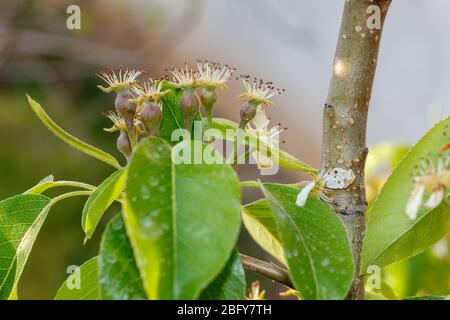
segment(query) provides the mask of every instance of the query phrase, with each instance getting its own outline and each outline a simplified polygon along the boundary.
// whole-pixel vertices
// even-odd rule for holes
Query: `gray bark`
[[[327,194],[331,199],[331,206],[343,221],[348,231],[351,240],[355,269],[354,281],[348,295],[347,299],[364,299],[364,280],[360,275],[360,253],[365,227],[365,215],[367,206],[365,193],[364,174],[365,163],[368,150],[366,146],[366,133],[368,110],[377,63],[382,30],[384,22],[391,0],[345,0],[345,6],[336,50],[332,76],[327,101],[324,110],[321,172],[325,172],[332,168],[338,167],[353,170],[355,181],[345,190],[330,190]],[[369,29],[367,21],[371,14],[367,12],[368,6],[377,5],[380,9],[381,24],[379,29]]]

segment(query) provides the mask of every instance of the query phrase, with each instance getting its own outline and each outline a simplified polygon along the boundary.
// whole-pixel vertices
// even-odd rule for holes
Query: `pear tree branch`
[[[355,269],[354,280],[347,299],[364,299],[364,279],[360,276],[360,256],[365,227],[365,215],[367,207],[365,191],[364,171],[366,158],[368,150],[366,146],[366,134],[368,110],[377,63],[382,32],[385,19],[391,0],[345,0],[345,4],[334,61],[332,77],[329,88],[328,97],[324,109],[321,172],[326,172],[330,169],[338,167],[354,171],[355,181],[345,190],[329,190],[330,204],[346,226],[351,240]]]
[[[266,277],[270,279],[278,282],[290,288],[295,288],[290,278],[289,273],[287,270],[277,266],[275,264],[264,261],[242,254],[241,255],[241,261],[245,269],[250,271],[255,272]]]

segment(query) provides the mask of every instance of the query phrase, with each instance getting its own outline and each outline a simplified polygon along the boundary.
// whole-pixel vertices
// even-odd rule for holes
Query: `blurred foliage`
[[[117,155],[114,138],[101,129],[110,124],[100,114],[108,109],[109,102],[106,97],[100,97],[91,80],[86,83],[91,89],[83,88],[74,99],[62,95],[59,87],[29,85],[24,88],[3,88],[0,92],[0,111],[2,123],[0,127],[0,195],[1,199],[23,192],[47,175],[52,174],[58,179],[79,180],[95,185],[112,172],[112,168],[72,149],[56,138],[41,124],[27,105],[24,91],[29,92],[42,98],[48,106],[48,111],[64,128],[89,142]],[[60,283],[67,277],[66,270],[69,265],[80,265],[98,251],[98,234],[83,247],[84,234],[80,225],[82,208],[85,199],[73,199],[58,205],[52,209],[32,252],[18,290],[20,298],[53,298]],[[73,106],[68,101],[75,101]],[[27,290],[20,290],[26,286]]]
[[[387,298],[392,298],[403,299],[407,297],[431,295],[440,296],[445,296],[450,294],[450,237],[447,236],[431,248],[407,260],[388,266],[381,271],[382,277],[381,289],[374,294],[383,294]],[[366,178],[367,198],[370,205],[375,199],[382,186],[392,171],[407,152],[409,148],[405,145],[392,142],[386,142],[370,148],[366,166]]]
[[[366,163],[365,173],[366,177],[367,200],[370,205],[375,199],[379,191],[389,175],[409,149],[409,147],[405,145],[389,142],[376,145],[370,148],[370,151]]]

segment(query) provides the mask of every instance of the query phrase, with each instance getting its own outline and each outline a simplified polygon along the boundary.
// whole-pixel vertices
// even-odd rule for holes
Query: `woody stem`
[[[294,288],[294,287],[290,278],[289,273],[287,270],[277,266],[275,264],[264,261],[242,254],[241,255],[241,260],[243,265],[245,269],[262,275],[270,279],[278,282],[290,288]]]
[[[378,58],[379,48],[384,22],[391,0],[346,0],[340,30],[334,61],[334,66],[328,94],[327,102],[324,109],[321,172],[326,172],[330,169],[338,167],[353,171],[355,179],[352,185],[344,190],[331,190],[328,194],[334,210],[343,221],[348,231],[351,240],[355,270],[353,283],[348,295],[347,299],[364,299],[364,281],[360,274],[360,260],[362,243],[365,227],[366,200],[364,174],[365,162],[368,150],[366,146],[366,134],[368,110]],[[378,15],[379,22],[378,27],[374,28],[369,27],[370,12]]]

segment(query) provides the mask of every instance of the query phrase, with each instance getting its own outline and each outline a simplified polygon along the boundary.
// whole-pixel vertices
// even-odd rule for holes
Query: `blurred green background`
[[[196,56],[202,48],[178,49],[179,44],[186,40],[207,13],[205,1],[108,1],[22,0],[4,1],[0,5],[0,200],[22,192],[50,174],[54,175],[56,180],[75,180],[97,185],[113,171],[108,166],[76,151],[54,137],[39,121],[27,106],[25,92],[39,101],[53,119],[67,131],[85,141],[117,156],[122,157],[115,149],[115,136],[102,131],[111,123],[101,114],[113,108],[112,97],[100,92],[96,87],[100,80],[94,74],[102,69],[125,67],[147,69],[154,78],[163,75],[165,68],[198,58],[227,59],[231,55],[227,36],[220,42],[213,28],[211,38],[203,39],[204,49],[215,56]],[[76,198],[63,202],[53,208],[37,239],[19,287],[19,298],[24,299],[51,299],[67,276],[66,270],[69,265],[79,265],[96,254],[100,235],[107,218],[103,220],[93,239],[83,246],[84,237],[80,224],[82,207],[85,199]],[[387,268],[382,272],[386,287],[390,287],[397,298],[420,294],[450,295],[450,259],[448,238],[431,249],[409,260]],[[308,97],[289,102],[288,92],[283,113],[274,115],[274,120],[294,124],[292,114],[297,115],[302,109],[301,123],[285,133],[287,150],[316,166],[319,160],[320,124],[312,128],[308,116],[320,123],[321,108],[312,107]],[[401,144],[383,144],[372,153],[368,183],[369,198],[373,199],[394,164],[406,148]],[[82,9],[82,30],[68,30],[66,26],[66,9],[69,4],[78,4]],[[237,118],[238,102],[234,97],[239,92],[233,87],[220,103],[228,107],[218,109],[219,115]],[[242,232],[239,244],[241,251],[260,258],[271,259],[252,242],[246,232]],[[283,287],[249,273],[249,282],[259,279],[269,298],[278,298]],[[270,181],[296,182],[304,176],[282,171],[277,177],[263,177]],[[243,65],[255,63],[260,60],[267,64],[261,56],[253,62],[250,54],[242,56],[242,52],[252,48],[242,47],[244,51],[236,49],[236,61]],[[301,46],[310,44],[311,38],[301,32],[301,37],[288,40]],[[263,28],[256,28],[255,38],[242,40],[251,44],[254,40],[268,37]],[[276,76],[276,64],[262,69],[253,64],[254,70]],[[255,169],[246,169],[239,172],[244,179],[256,177]],[[331,65],[335,41],[333,37],[326,60]],[[246,202],[256,198],[258,194],[244,193]],[[341,11],[337,9],[334,18],[338,24]],[[420,128],[412,133],[418,137],[424,131]],[[324,97],[323,89],[313,91],[319,96]],[[109,210],[110,215],[118,211],[118,206]],[[293,6],[293,1],[284,1],[285,6]],[[302,151],[297,151],[300,136]],[[330,71],[325,68],[326,78]],[[295,79],[291,74],[287,79]],[[214,28],[227,28],[221,25]]]
[[[98,95],[93,79],[86,79],[85,87],[80,87],[78,92],[70,91],[75,96],[68,96],[60,85],[48,84],[40,84],[34,79],[24,77],[24,82],[18,86],[5,86],[0,89],[0,108],[2,124],[0,131],[0,163],[1,169],[0,198],[5,198],[22,192],[49,174],[55,175],[55,179],[82,181],[97,185],[113,171],[108,166],[76,151],[54,137],[39,121],[27,106],[25,92],[42,101],[48,112],[63,127],[78,137],[114,154],[117,154],[113,137],[103,132],[102,128],[107,127],[110,123],[100,114],[107,109],[110,101]],[[89,258],[95,255],[98,247],[98,236],[83,246],[83,232],[80,226],[82,208],[84,199],[77,198],[58,204],[51,212],[39,235],[20,285],[19,292],[21,298],[52,298],[60,283],[65,280],[67,265],[80,265]],[[117,207],[109,210],[117,211]]]

